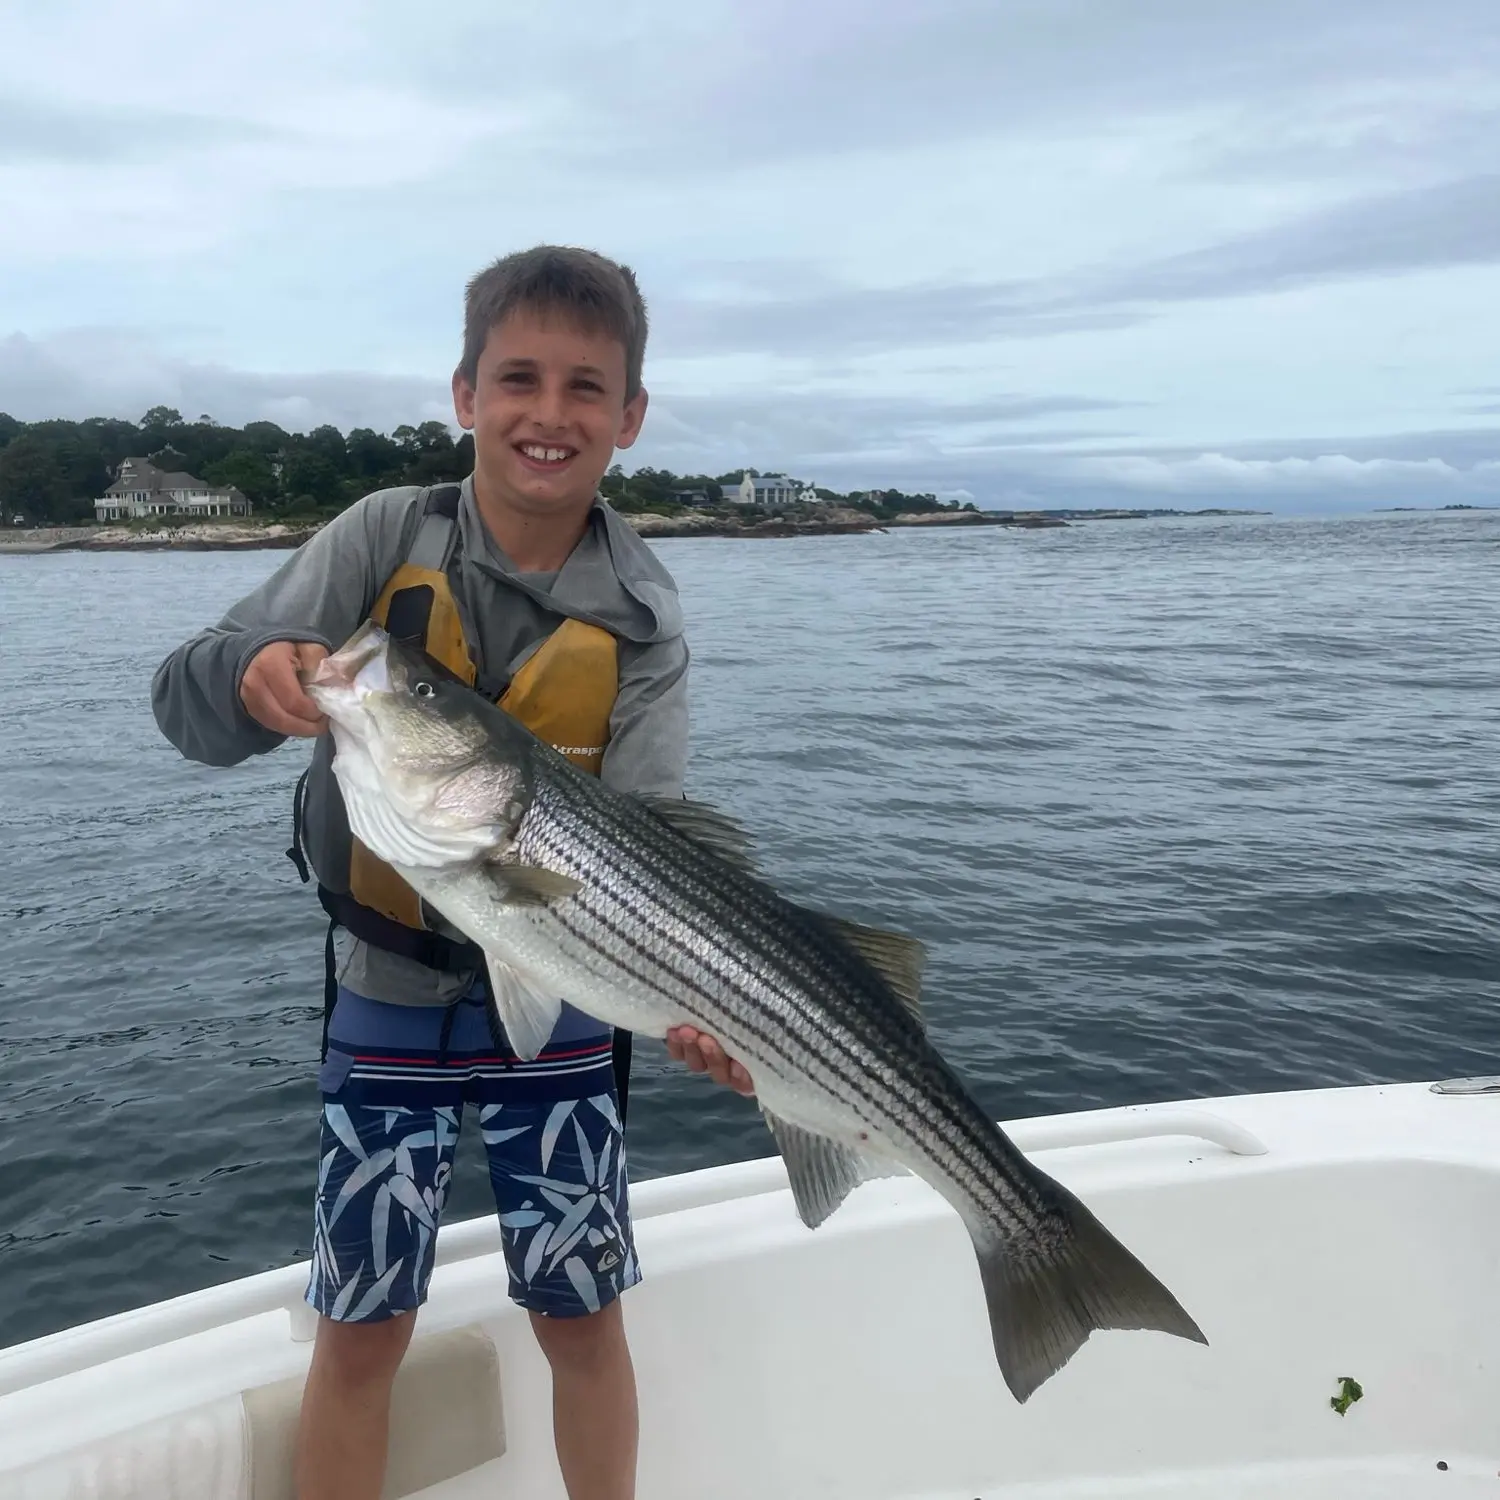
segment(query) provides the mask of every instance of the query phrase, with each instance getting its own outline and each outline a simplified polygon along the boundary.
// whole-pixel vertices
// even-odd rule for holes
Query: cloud
[[[1165,459],[1150,456],[1086,457],[1063,460],[1058,472],[1090,482],[1118,485],[1156,495],[1244,493],[1263,496],[1324,497],[1346,495],[1351,491],[1431,494],[1449,492],[1500,498],[1500,461],[1480,462],[1465,470],[1433,457],[1424,460],[1358,459],[1339,453],[1326,453],[1314,458],[1241,459],[1218,453],[1203,453],[1191,458]]]
[[[1334,454],[1362,464],[1386,461],[1418,465],[1434,460],[1454,471],[1466,471],[1500,460],[1500,425],[1458,428],[1430,429],[1371,434],[1326,434],[1314,437],[1264,438],[1233,443],[1111,446],[1094,445],[1089,456],[1100,459],[1132,459],[1144,457],[1170,464],[1193,459],[1208,450],[1230,459],[1252,462],[1285,459],[1315,460]]]
[[[1304,482],[1357,496],[1408,480],[1440,488],[1494,458],[1492,372],[1500,315],[1500,185],[1492,155],[1500,118],[1500,30],[1491,0],[1262,0],[1256,7],[1207,0],[929,0],[913,6],[806,0],[578,0],[566,10],[453,0],[441,26],[402,0],[258,0],[227,11],[174,0],[61,0],[0,10],[0,406],[24,415],[138,414],[158,401],[234,423],[262,415],[292,426],[446,419],[463,280],[496,253],[543,239],[599,245],[637,267],[652,306],[652,418],[632,460],[681,468],[784,467],[834,483],[968,490],[976,497],[1138,493],[1141,485],[1234,485],[1292,497]]]
[[[230,425],[269,419],[290,430],[307,430],[328,422],[343,429],[367,425],[388,433],[398,425],[434,419],[452,422],[452,404],[446,381],[340,372],[282,374],[242,371],[172,356],[147,335],[119,330],[79,330],[38,342],[19,334],[0,340],[0,410],[26,422],[54,416],[78,420],[100,415],[136,420],[154,404],[175,407],[190,419],[204,413]]]
[[[1163,304],[1284,292],[1320,282],[1500,262],[1500,173],[1486,173],[1454,182],[1369,196],[1199,249],[1102,272],[988,283],[857,288],[833,285],[821,274],[802,294],[771,290],[734,299],[667,301],[658,318],[661,342],[671,354],[762,352],[793,356],[828,349],[849,353],[1110,331],[1137,325]]]
[[[1177,170],[1194,181],[1251,185],[1310,182],[1325,188],[1347,182],[1393,187],[1482,172],[1493,162],[1495,136],[1500,132],[1500,99],[1483,96],[1500,94],[1492,79],[1472,81],[1477,98],[1462,87],[1435,92],[1412,83],[1344,81],[1322,101],[1302,101],[1278,106],[1265,101],[1241,107],[1203,129],[1189,144],[1187,163]]]
[[[662,303],[656,322],[661,346],[672,355],[761,351],[791,357],[831,350],[843,355],[875,351],[990,342],[998,337],[1043,337],[1064,333],[1116,329],[1137,321],[1139,314],[1110,308],[1063,307],[1042,283],[1003,283],[822,289],[803,295],[742,301],[670,300]]]
[[[1407,0],[1334,0],[1312,7],[1299,0],[1264,0],[1256,6],[1164,0],[1099,5],[1088,0],[928,0],[920,6],[872,6],[859,0],[757,0],[675,0],[637,8],[579,0],[567,52],[593,130],[572,132],[561,155],[611,164],[649,150],[669,174],[720,173],[821,156],[849,157],[995,137],[1127,128],[1132,120],[1165,112],[1221,116],[1239,107],[1321,108],[1334,96],[1377,85],[1387,93],[1442,77],[1452,85],[1492,75],[1500,50],[1487,0],[1431,0],[1415,24]],[[402,73],[452,97],[474,97],[492,86],[471,59],[504,49],[520,54],[545,53],[558,36],[552,12],[458,5],[440,31],[412,12],[401,34]]]
[[[1283,290],[1322,280],[1500,262],[1500,173],[1491,172],[1425,187],[1374,195],[1296,218],[1275,228],[1101,276],[1071,299],[1087,305],[1103,306],[1250,295]]]
[[[647,462],[683,471],[722,472],[740,463],[779,470],[842,490],[887,485],[972,498],[983,507],[1019,508],[1150,503],[1150,497],[1206,504],[1246,497],[1273,509],[1379,505],[1393,496],[1431,500],[1500,499],[1500,427],[1354,437],[1265,439],[1236,450],[1099,443],[1111,435],[1096,428],[1034,427],[1054,410],[1093,409],[1085,398],[1057,397],[1014,406],[841,397],[707,399],[676,394],[655,400],[641,440],[625,467]]]
[[[0,97],[0,164],[116,164],[124,162],[158,162],[167,157],[201,155],[229,146],[271,141],[279,134],[268,126],[210,115],[170,112],[154,107],[63,107],[54,102]]]

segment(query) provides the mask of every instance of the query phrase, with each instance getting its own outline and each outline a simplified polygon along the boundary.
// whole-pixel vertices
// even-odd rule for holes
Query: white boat
[[[1208,1334],[1209,1347],[1145,1331],[1099,1333],[1023,1406],[1011,1399],[994,1362],[973,1253],[955,1213],[923,1183],[908,1177],[866,1183],[816,1232],[798,1222],[776,1157],[639,1183],[632,1192],[645,1280],[624,1303],[641,1392],[641,1500],[1197,1500],[1409,1500],[1414,1497],[1500,1496],[1500,1079],[1269,1094],[1074,1114],[1012,1123],[1014,1140],[1073,1190],[1172,1288]],[[0,1352],[0,1496],[17,1500],[276,1500],[289,1494],[289,1444],[312,1333],[301,1264],[136,1310]],[[389,1494],[435,1500],[555,1500],[563,1495],[551,1444],[548,1374],[523,1316],[508,1302],[493,1221],[479,1218],[443,1230],[431,1295],[397,1388]]]

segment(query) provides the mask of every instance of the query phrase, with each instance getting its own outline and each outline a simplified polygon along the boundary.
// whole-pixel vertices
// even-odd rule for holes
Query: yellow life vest
[[[618,691],[618,641],[609,631],[568,617],[545,639],[516,672],[497,703],[588,773],[598,775],[609,740],[611,715]],[[457,521],[447,506],[429,506],[407,560],[394,571],[370,611],[377,624],[419,644],[430,656],[473,686],[477,673],[445,565]],[[408,928],[426,929],[420,897],[397,873],[353,837],[349,873],[349,892],[355,901]]]

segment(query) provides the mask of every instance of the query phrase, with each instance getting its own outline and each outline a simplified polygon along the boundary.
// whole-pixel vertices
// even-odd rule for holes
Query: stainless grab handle
[[[1241,1157],[1267,1155],[1268,1147],[1249,1130],[1219,1116],[1192,1109],[1144,1110],[1102,1119],[1072,1119],[1042,1120],[1009,1132],[1016,1146],[1027,1153],[1166,1136],[1179,1136],[1207,1140]]]

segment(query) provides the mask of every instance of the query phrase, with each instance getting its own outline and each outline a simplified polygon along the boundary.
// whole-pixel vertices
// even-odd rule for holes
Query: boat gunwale
[[[106,1316],[0,1350],[0,1403],[12,1395],[186,1338],[284,1310],[288,1341],[303,1344],[313,1337],[318,1319],[304,1299],[310,1262],[303,1260]],[[1432,1082],[1406,1082],[1292,1090],[1102,1108],[1000,1122],[1014,1143],[1028,1156],[1182,1138],[1219,1146],[1225,1166],[1291,1166],[1306,1156],[1306,1151],[1274,1149],[1233,1115],[1248,1114],[1259,1125],[1274,1124],[1276,1108],[1335,1098],[1352,1103],[1354,1096],[1397,1095],[1447,1101],[1438,1107],[1462,1109],[1461,1099],[1479,1100],[1486,1095],[1439,1094]],[[632,1182],[632,1217],[636,1222],[789,1191],[785,1164],[775,1154]],[[444,1225],[435,1251],[436,1267],[449,1267],[500,1252],[500,1227],[491,1213]],[[1404,1137],[1403,1159],[1411,1160],[1422,1143]],[[1380,1131],[1382,1150],[1375,1159],[1391,1160],[1392,1142]],[[1344,1149],[1336,1158],[1347,1163],[1361,1154]]]

